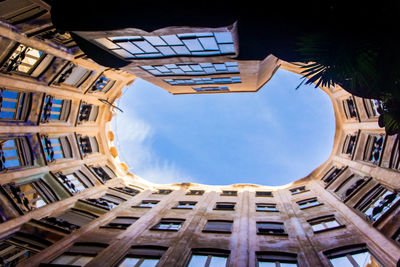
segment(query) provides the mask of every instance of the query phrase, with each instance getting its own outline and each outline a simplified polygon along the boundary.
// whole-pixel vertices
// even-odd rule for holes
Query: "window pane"
[[[365,252],[352,255],[353,259],[358,263],[360,267],[375,267],[380,266],[379,264],[372,256],[368,251]]]
[[[280,263],[280,267],[293,267],[298,265],[295,263]]]
[[[258,265],[260,267],[276,267],[276,263],[274,262],[259,262]]]
[[[347,256],[342,256],[344,257],[333,258],[335,259],[330,259],[331,262],[334,267],[353,267],[353,266],[346,257]]]
[[[118,265],[120,267],[130,267],[135,266],[135,264],[141,259],[135,258],[125,258],[123,262]]]
[[[159,261],[158,259],[144,259],[142,263],[142,264],[139,265],[142,267],[155,267]]]
[[[188,267],[204,267],[206,263],[208,256],[200,255],[193,255],[189,263]]]
[[[223,257],[212,256],[212,258],[209,266],[212,267],[224,267],[226,266],[227,258]]]
[[[79,255],[77,260],[72,264],[74,265],[83,266],[85,265],[93,259],[93,257],[91,256],[81,256]]]

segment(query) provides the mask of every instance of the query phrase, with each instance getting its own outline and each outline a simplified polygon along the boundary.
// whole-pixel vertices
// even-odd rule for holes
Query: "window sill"
[[[286,233],[265,233],[257,232],[257,235],[270,235],[279,236],[283,236],[287,237],[289,235]]]
[[[344,225],[340,225],[335,227],[319,230],[317,231],[313,231],[315,235],[316,234],[317,234],[333,230],[336,230],[347,227]]]
[[[233,232],[229,231],[223,231],[209,230],[204,230],[201,232],[206,233],[215,233],[219,234],[217,233],[224,234],[230,234]]]
[[[322,203],[308,207],[300,208],[300,210],[304,210],[316,207],[317,207],[325,204]]]

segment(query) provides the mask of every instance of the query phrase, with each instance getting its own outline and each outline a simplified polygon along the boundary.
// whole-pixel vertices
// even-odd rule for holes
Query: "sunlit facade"
[[[216,29],[171,29],[154,36],[132,32],[124,37],[95,36],[88,32],[99,44],[132,63],[120,70],[97,64],[84,53],[67,32],[58,32],[51,23],[47,2],[6,0],[0,3],[0,209],[0,266],[246,266],[396,266],[400,255],[400,153],[398,136],[389,136],[377,125],[379,101],[352,96],[339,87],[321,88],[331,98],[335,114],[336,131],[333,149],[329,159],[306,177],[283,186],[240,184],[214,186],[190,183],[170,184],[154,184],[128,171],[128,167],[120,161],[114,145],[114,135],[110,129],[110,122],[118,111],[111,105],[121,96],[122,88],[130,84],[139,76],[175,94],[203,92],[205,88],[217,88],[213,92],[244,91],[240,84],[249,84],[260,70],[246,71],[263,63],[234,60],[239,36],[235,36],[234,27]],[[270,56],[262,62],[267,62],[265,74],[251,90],[257,91],[273,74],[277,66],[296,73],[300,72],[298,67]]]

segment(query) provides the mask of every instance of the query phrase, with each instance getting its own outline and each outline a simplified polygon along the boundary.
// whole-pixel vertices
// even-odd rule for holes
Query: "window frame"
[[[168,231],[177,232],[182,228],[185,221],[185,219],[171,218],[162,218],[157,224],[150,228],[150,230],[163,231]],[[178,226],[177,229],[172,228],[175,226]],[[167,226],[165,229],[164,226]]]
[[[0,104],[0,115],[2,111],[3,112],[12,113],[12,118],[0,117],[0,122],[26,122],[30,114],[32,103],[32,92],[21,92],[16,90],[12,90],[5,88],[0,87],[0,95],[1,99]],[[12,98],[4,96],[3,95],[5,91],[13,94],[17,94],[16,98]],[[15,107],[3,107],[4,103],[8,102],[15,103]]]
[[[185,267],[190,267],[190,263],[194,255],[197,256],[207,256],[207,259],[205,264],[204,267],[210,267],[210,264],[213,256],[216,257],[226,258],[226,266],[229,266],[230,262],[230,251],[228,250],[212,248],[193,248],[186,262]]]
[[[311,227],[312,231],[315,233],[319,233],[338,229],[343,228],[346,226],[343,224],[332,214],[333,215],[328,215],[315,218],[307,220],[307,221]],[[333,227],[329,227],[324,224],[325,222],[329,222],[330,221],[335,221],[338,225]],[[321,224],[321,222],[324,228],[325,229],[315,230],[313,229],[313,225]]]
[[[308,209],[311,208],[323,205],[324,204],[319,202],[317,197],[311,197],[313,198],[304,199],[296,202],[298,205],[300,210]],[[308,205],[304,207],[302,207],[303,204],[308,203],[313,203],[311,202],[315,202],[319,203],[311,206]]]
[[[235,209],[236,203],[234,202],[216,202],[215,207],[214,206],[213,210],[219,210],[230,211],[234,211]]]
[[[205,225],[202,231],[204,233],[225,233],[229,234],[232,233],[233,225],[234,221],[232,220],[207,220]],[[230,224],[230,229],[228,230],[223,230],[213,229],[212,224],[216,223],[214,224],[221,223],[225,223],[226,225]],[[212,229],[207,229],[207,227],[211,228]],[[211,222],[211,226],[209,225]]]
[[[273,235],[284,236],[288,236],[288,234],[286,231],[286,229],[283,222],[269,221],[257,221],[256,224],[257,235]],[[262,225],[262,224],[269,225],[271,226],[269,227],[258,227]],[[274,226],[282,226],[280,227],[272,227]],[[264,229],[265,231],[260,230],[260,229]],[[280,230],[284,230],[282,231],[278,231],[278,229]]]
[[[276,203],[256,203],[256,212],[279,212],[279,209],[278,211]],[[269,207],[267,206],[272,206],[276,209],[274,210],[268,210],[270,209],[262,210],[258,209],[258,207],[264,207],[262,206]]]
[[[194,209],[196,204],[198,203],[194,201],[179,201],[177,205],[172,208],[175,209],[186,209],[190,210]],[[185,205],[188,204],[190,205]]]

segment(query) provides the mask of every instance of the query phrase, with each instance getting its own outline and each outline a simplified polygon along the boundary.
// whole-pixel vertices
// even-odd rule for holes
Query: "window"
[[[364,105],[365,107],[369,118],[376,117],[380,115],[379,110],[382,110],[383,112],[383,102],[379,100],[371,99],[363,99]]]
[[[369,135],[365,147],[363,160],[371,163],[377,165],[380,163],[381,157],[383,151],[383,147],[385,139],[384,135],[377,136],[371,135]]]
[[[195,91],[199,92],[206,91],[229,91],[229,88],[225,86],[219,87],[215,86],[213,87],[192,87]]]
[[[257,266],[260,267],[285,267],[294,266],[292,267],[298,266],[297,263],[297,255],[292,253],[280,252],[272,252],[258,251],[257,253],[256,251],[257,262]]]
[[[140,67],[155,76],[181,76],[185,75],[192,76],[205,75],[220,74],[235,73],[239,73],[239,68],[237,62],[227,62],[223,63],[184,63],[176,64],[156,65],[152,65],[142,66]]]
[[[225,202],[217,202],[215,207],[214,210],[234,210],[235,206],[235,203]]]
[[[99,107],[91,104],[88,104],[84,102],[82,102],[80,108],[78,118],[78,122],[84,122],[82,121],[92,122],[96,121],[98,114],[99,111]]]
[[[95,243],[75,243],[68,251],[64,253],[55,259],[50,263],[54,264],[67,265],[79,266],[83,266],[90,262],[97,254],[107,247],[107,244]]]
[[[271,197],[273,196],[271,191],[256,191],[256,197]]]
[[[72,63],[68,63],[57,77],[54,82],[54,84],[59,85],[63,84],[66,85],[78,88],[82,85],[85,80],[89,77],[92,72],[92,71],[89,70],[76,65]]]
[[[123,187],[117,187],[111,188],[120,192],[122,192],[131,196],[134,196],[140,193],[140,191],[130,187],[126,187],[127,186]]]
[[[228,84],[241,83],[241,77],[222,77],[220,78],[201,78],[181,79],[164,79],[164,81],[171,85],[179,85],[186,86],[193,85],[214,84]]]
[[[60,172],[58,172],[53,175],[57,178],[58,181],[62,183],[67,190],[72,194],[74,194],[86,189],[87,185],[83,183],[81,179],[77,174],[73,173],[65,175]],[[84,176],[83,173],[80,173],[81,176]],[[86,177],[86,182],[88,182],[88,180]]]
[[[58,199],[50,187],[41,179],[37,179],[33,180],[19,183],[10,183],[2,185],[2,187],[10,198],[12,199],[14,203],[18,208],[21,213],[25,213],[30,211],[41,207],[58,200]]]
[[[228,260],[230,252],[226,250],[218,249],[193,249],[192,252],[191,257],[187,266],[190,267],[205,267],[220,266],[218,267],[228,266]]]
[[[398,228],[398,229],[392,237],[393,240],[399,245],[400,245],[400,228]]]
[[[98,216],[83,210],[72,208],[55,217],[47,217],[40,219],[41,222],[55,226],[64,230],[64,231],[71,232],[84,226],[95,220]]]
[[[189,190],[186,195],[202,195],[204,194],[204,190]]]
[[[237,191],[224,191],[226,190],[222,191],[221,196],[237,196]]]
[[[370,180],[370,178],[366,177],[363,178],[357,175],[353,174],[342,183],[335,191],[336,194],[344,201],[346,201],[350,196],[364,185],[364,184]]]
[[[294,195],[304,192],[306,192],[306,188],[305,186],[301,186],[299,187],[295,187],[297,188],[290,189],[291,194]]]
[[[6,61],[2,67],[1,70],[5,72],[15,72],[19,74],[23,74],[28,75],[34,77],[39,77],[51,62],[55,56],[47,55],[43,52],[30,47],[28,47],[20,43],[17,47]]]
[[[92,86],[91,89],[91,91],[101,91],[105,93],[109,91],[115,83],[115,80],[112,80],[108,78],[103,75],[101,75],[95,82]]]
[[[356,206],[356,209],[360,211],[365,214],[367,219],[372,221],[376,221],[389,211],[391,207],[395,206],[396,203],[400,200],[400,196],[397,193],[385,188],[381,185],[377,185],[377,186],[368,192],[360,201]]]
[[[325,183],[326,184],[328,184],[332,182],[343,172],[344,168],[342,167],[343,168],[332,167],[324,176],[322,179]]]
[[[161,219],[161,221],[156,225],[151,228],[151,230],[157,230],[174,231],[178,231],[182,226],[185,220],[181,219]]]
[[[195,206],[197,202],[185,201],[180,201],[177,206],[173,207],[176,209],[193,209]]]
[[[343,101],[343,105],[344,109],[347,119],[353,118],[357,118],[357,113],[356,106],[352,97],[349,98]]]
[[[8,267],[15,266],[41,251],[52,244],[50,242],[37,236],[21,232],[17,232],[6,238],[0,241],[0,262],[1,266],[6,266]]]
[[[54,98],[53,96],[47,95],[46,94],[42,111],[41,122],[43,123],[51,121],[65,121],[68,119],[69,111],[70,113],[71,100],[65,100]]]
[[[101,228],[109,228],[122,229],[126,229],[131,225],[139,219],[135,217],[128,217],[120,216],[113,219],[113,220],[106,225],[105,226],[101,226]]]
[[[97,199],[90,198],[83,200],[93,205],[107,210],[111,210],[117,206],[123,201],[126,201],[111,195],[106,194],[106,195],[103,196]]]
[[[203,232],[225,233],[231,233],[233,221],[219,220],[208,220],[205,227],[203,230]]]
[[[308,221],[311,226],[312,230],[315,232],[319,232],[331,229],[334,229],[339,227],[342,226],[335,218],[334,215],[328,215],[330,216],[325,216],[313,219]]]
[[[72,157],[72,153],[70,145],[68,140],[67,137],[51,137],[51,138],[46,135],[41,135],[41,141],[45,159],[49,163],[59,159],[67,158],[71,158]]]
[[[299,205],[300,209],[304,209],[313,207],[318,206],[323,204],[321,203],[319,203],[317,199],[318,198],[310,198],[312,199],[301,200],[303,201],[298,201],[297,204]]]
[[[107,166],[97,167],[90,166],[89,168],[102,183],[104,183],[109,180],[116,177],[115,173]]]
[[[87,136],[77,135],[78,142],[81,154],[84,157],[91,153],[98,152],[99,152],[98,143],[95,136]]]
[[[257,203],[256,204],[256,211],[263,211],[270,212],[274,212],[278,211],[276,207],[276,204]]]
[[[7,139],[0,139],[0,171],[14,169],[22,167],[27,166],[33,165],[33,156],[29,142],[26,137],[19,137],[21,138]]]
[[[235,49],[231,32],[204,32],[200,33],[191,33],[157,36],[119,36],[95,39],[94,41],[121,57],[127,59],[135,59],[158,58],[178,56],[201,56],[224,55],[235,54]]]
[[[342,152],[343,154],[347,154],[351,156],[353,155],[355,148],[357,137],[357,135],[347,135],[344,142]]]
[[[159,201],[155,200],[144,200],[138,205],[133,207],[144,208],[151,208],[155,206]]]
[[[0,121],[26,121],[27,118],[30,111],[31,105],[32,94],[24,92],[18,92],[8,89],[0,88]]]
[[[398,134],[397,134],[393,145],[390,159],[389,168],[399,171],[400,171],[400,135]]]
[[[157,194],[166,195],[170,194],[173,190],[165,189],[158,189],[157,192],[156,192],[152,194]]]
[[[167,247],[153,246],[133,246],[128,252],[127,254],[120,262],[117,266],[122,267],[129,267],[133,266],[137,267],[141,266],[145,267],[156,266],[159,261],[165,252],[168,248]]]
[[[287,235],[285,231],[284,224],[279,222],[257,222],[257,233],[259,234],[278,235]]]
[[[324,252],[324,253],[328,258],[333,267],[351,266],[355,267],[378,266],[383,267],[368,250],[364,245],[356,245],[354,246],[348,246],[331,250]]]

